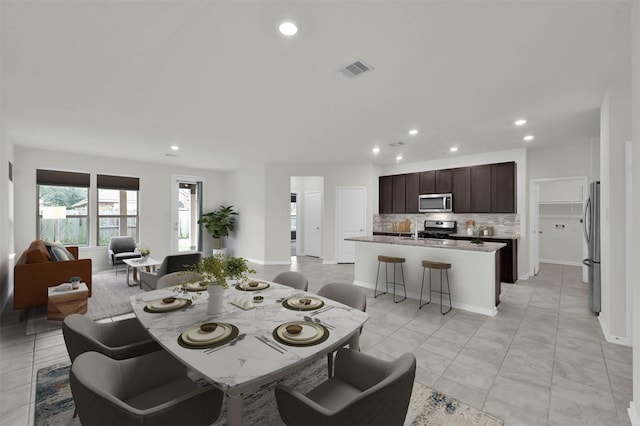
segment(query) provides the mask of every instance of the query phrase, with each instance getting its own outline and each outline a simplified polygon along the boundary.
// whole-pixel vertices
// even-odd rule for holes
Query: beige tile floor
[[[504,284],[498,316],[491,318],[455,309],[445,316],[440,315],[438,304],[428,305],[419,310],[417,301],[409,299],[398,304],[393,304],[390,294],[373,299],[371,291],[367,291],[369,320],[361,337],[362,351],[390,360],[405,352],[414,352],[418,363],[416,380],[503,419],[507,425],[630,425],[626,410],[632,397],[631,348],[605,342],[596,319],[587,309],[587,287],[581,282],[581,268],[549,264],[543,264],[540,275],[512,285]],[[25,323],[3,325],[0,329],[0,425],[33,425],[35,393],[35,376],[39,368],[68,360],[61,332],[57,331],[30,336],[24,336]],[[317,291],[324,283],[337,281],[352,282],[353,265],[323,265],[319,259],[300,257],[290,266],[270,266],[254,265],[260,278],[269,279],[288,268],[306,273],[310,280],[310,291]]]

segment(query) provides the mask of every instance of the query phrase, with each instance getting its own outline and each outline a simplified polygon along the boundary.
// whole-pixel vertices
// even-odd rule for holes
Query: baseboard
[[[571,266],[583,266],[582,262],[559,261],[555,260],[544,259],[540,259],[540,263],[544,263],[557,264]]]
[[[528,280],[531,276],[531,274],[529,273],[525,273],[527,274],[521,275],[517,278],[519,279],[517,280]]]
[[[334,265],[332,264],[337,264],[339,263],[335,260],[325,260],[323,259],[322,263],[325,264],[330,265],[328,264]]]
[[[629,408],[627,410],[631,423],[634,426],[640,426],[640,413],[638,410],[638,408],[634,402],[635,401],[631,401],[630,404]]]
[[[624,346],[632,347],[631,340],[627,337],[618,336],[608,333],[608,327],[602,314],[597,317],[599,322],[606,341],[610,343],[616,344]]]

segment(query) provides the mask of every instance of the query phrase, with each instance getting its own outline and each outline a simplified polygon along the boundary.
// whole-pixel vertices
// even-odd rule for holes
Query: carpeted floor
[[[501,420],[415,382],[409,409],[405,424],[414,426],[423,425],[451,425],[498,426],[504,424]],[[80,426],[79,418],[72,419],[74,405],[68,381],[69,364],[65,365],[56,365],[39,370],[37,376],[35,414],[34,426],[54,425],[59,426]],[[321,359],[299,371],[291,374],[273,383],[264,386],[255,393],[245,397],[243,425],[283,425],[278,413],[273,391],[274,387],[279,384],[290,386],[304,393],[326,380],[326,361]],[[226,425],[226,408],[223,402],[223,411],[215,425]]]
[[[129,287],[126,283],[126,273],[123,271],[118,271],[118,275],[114,270],[107,270],[94,272],[92,278],[92,295],[88,300],[88,310],[87,315],[92,319],[96,320],[128,313],[133,311],[130,304],[130,296],[142,292],[139,287]],[[47,320],[47,305],[42,307],[29,309],[25,335],[31,335],[61,328],[62,321],[51,321]]]

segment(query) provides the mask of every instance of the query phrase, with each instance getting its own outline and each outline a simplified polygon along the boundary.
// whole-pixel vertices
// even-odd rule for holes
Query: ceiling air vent
[[[359,60],[345,67],[340,69],[340,72],[350,78],[353,78],[362,74],[369,71],[372,71],[374,68],[366,64],[363,61]]]
[[[389,146],[395,147],[400,146],[402,146],[406,144],[405,142],[399,141],[398,142],[394,142],[389,144]]]

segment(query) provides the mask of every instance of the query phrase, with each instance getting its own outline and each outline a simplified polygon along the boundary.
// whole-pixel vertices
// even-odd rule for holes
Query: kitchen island
[[[419,300],[423,269],[421,265],[422,260],[450,263],[449,275],[453,307],[464,310],[491,316],[496,314],[500,291],[500,257],[497,252],[506,244],[486,242],[478,246],[468,241],[444,239],[415,239],[411,237],[375,236],[351,238],[346,240],[355,242],[355,251],[354,284],[373,289],[375,285],[378,266],[377,255],[393,256],[405,258],[404,275],[408,297]],[[383,263],[380,270],[379,290],[385,288],[384,275],[385,267]],[[439,274],[436,270],[432,275],[433,285],[432,289],[439,290]],[[435,292],[432,296],[432,301],[440,301],[439,295]],[[425,289],[428,288],[428,272],[425,277]],[[396,291],[402,292],[402,288],[397,286]],[[428,299],[426,292],[422,300]]]

